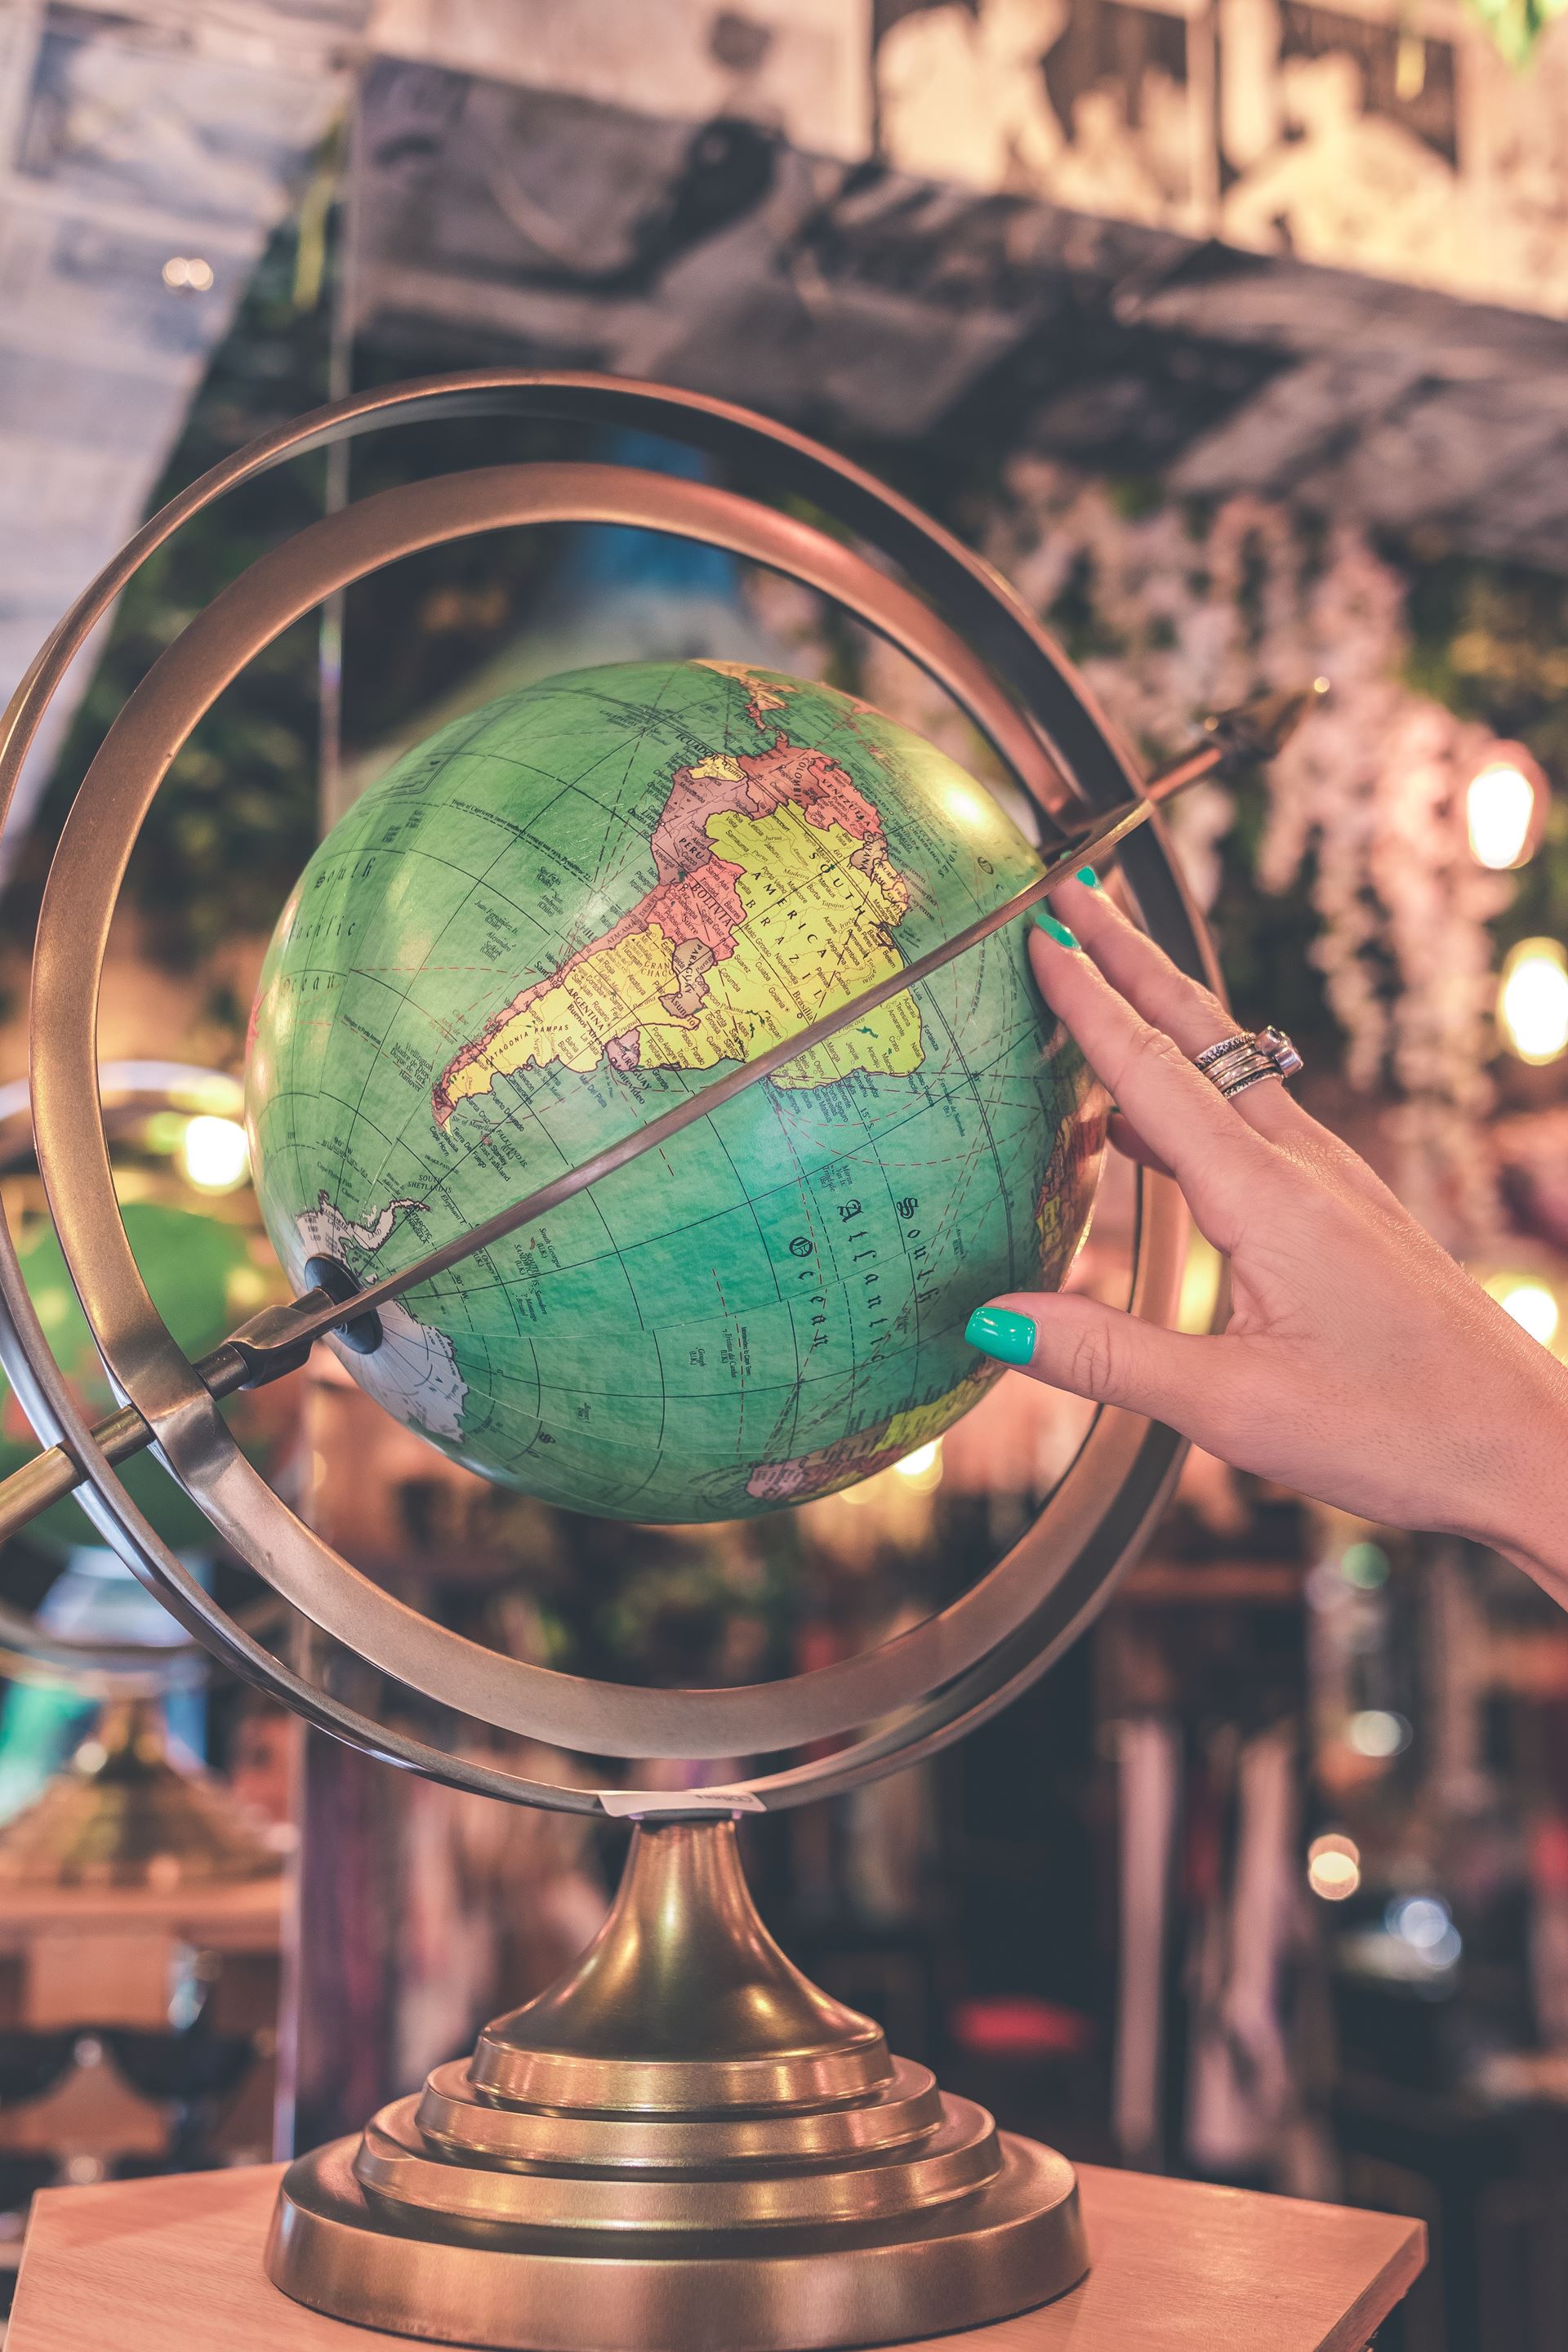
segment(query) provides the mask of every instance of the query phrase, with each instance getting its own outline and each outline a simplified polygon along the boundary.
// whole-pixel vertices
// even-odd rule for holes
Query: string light
[[[1558,940],[1540,936],[1521,941],[1510,951],[1501,971],[1497,1005],[1497,1021],[1510,1051],[1525,1063],[1540,1066],[1554,1060],[1568,1047],[1568,956]]]
[[[1360,1851],[1353,1840],[1341,1833],[1328,1832],[1314,1839],[1309,1848],[1307,1875],[1310,1890],[1327,1902],[1345,1901],[1358,1890],[1362,1877]]]
[[[1521,744],[1498,744],[1466,788],[1466,814],[1470,849],[1478,863],[1490,870],[1509,870],[1524,865],[1538,847],[1544,827],[1549,794],[1545,777],[1538,763]]]

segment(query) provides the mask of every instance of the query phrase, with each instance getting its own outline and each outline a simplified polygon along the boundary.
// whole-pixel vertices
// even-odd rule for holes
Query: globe
[[[280,1281],[259,1234],[223,1217],[154,1201],[128,1201],[121,1208],[126,1234],[150,1296],[176,1341],[193,1359],[213,1349],[235,1326],[279,1294]],[[121,1401],[110,1387],[51,1225],[40,1218],[17,1253],[25,1283],[51,1349],[90,1420],[113,1412]],[[124,1465],[121,1474],[133,1498],[166,1542],[178,1549],[210,1549],[213,1530],[195,1502],[153,1459],[138,1456]],[[21,1466],[39,1450],[18,1400],[0,1376],[0,1477]],[[103,1542],[78,1505],[69,1501],[58,1504],[36,1521],[36,1532],[60,1547]]]
[[[318,848],[277,924],[254,1008],[246,1089],[257,1190],[269,1235],[292,1281],[371,1281],[444,1243],[937,945],[1039,873],[1039,856],[990,794],[931,744],[853,696],[760,667],[702,660],[618,663],[562,674],[488,703],[417,747],[357,802]],[[681,1523],[745,1517],[842,1489],[941,1435],[1001,1374],[963,1340],[972,1307],[998,1290],[1058,1286],[1084,1234],[1103,1148],[1103,1097],[1032,983],[1021,926],[1012,926],[557,1210],[383,1307],[373,1349],[334,1343],[363,1389],[459,1463],[548,1502],[611,1517]]]

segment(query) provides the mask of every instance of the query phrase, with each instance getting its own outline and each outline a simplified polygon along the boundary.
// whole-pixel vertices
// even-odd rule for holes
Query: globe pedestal
[[[363,2133],[296,2160],[282,2180],[267,2256],[269,2277],[291,2297],[334,2316],[395,2333],[510,2352],[796,2352],[894,2342],[991,2322],[1062,2294],[1086,2273],[1088,2256],[1073,2170],[1059,2155],[997,2131],[983,2108],[940,2093],[927,2069],[890,2058],[879,2029],[815,1989],[766,1934],[746,1890],[730,1820],[639,1826],[615,1908],[587,1954],[554,1988],[484,2031],[471,2063],[437,2068],[422,2094],[384,2108]]]

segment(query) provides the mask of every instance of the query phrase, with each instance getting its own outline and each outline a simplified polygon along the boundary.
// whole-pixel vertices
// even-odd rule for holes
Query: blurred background
[[[1180,803],[1172,827],[1243,1020],[1282,1024],[1307,1053],[1302,1091],[1542,1345],[1568,1351],[1568,34],[1551,0],[9,0],[0,11],[0,684],[7,693],[67,604],[151,509],[272,425],[353,388],[485,361],[655,376],[747,403],[850,452],[939,515],[1017,583],[1146,761],[1173,756],[1204,711],[1323,673],[1336,691],[1268,775]],[[1002,1718],[931,1766],[743,1832],[763,1911],[795,1958],[962,2091],[1077,2156],[1418,2214],[1434,2257],[1396,2324],[1409,2352],[1546,2352],[1568,2307],[1568,1623],[1519,1572],[1476,1549],[1357,1523],[1193,1455],[1162,1528],[1088,1638]],[[626,1837],[413,1783],[303,1733],[181,1651],[127,1692],[19,1670],[0,1698],[0,2263],[14,2263],[37,2186],[261,2158],[351,2128],[564,1966],[602,1918]],[[319,834],[400,751],[464,708],[563,667],[640,654],[743,656],[854,688],[988,775],[984,750],[934,688],[811,596],[708,552],[616,530],[489,536],[400,563],[289,633],[224,697],[175,765],[137,848],[112,947],[100,1041],[121,1204],[153,1296],[197,1353],[278,1284],[250,1192],[236,1076],[265,938]],[[519,1655],[635,1682],[733,1683],[828,1663],[920,1619],[968,1586],[1020,1535],[1083,1441],[1089,1410],[1008,1376],[949,1436],[842,1495],[737,1527],[626,1528],[493,1493],[391,1422],[322,1353],[236,1423],[252,1458],[354,1563],[432,1615]],[[46,1329],[96,1410],[110,1403],[28,1158],[22,949],[67,801],[124,695],[187,619],[259,551],[351,495],[496,457],[604,454],[690,470],[667,445],[468,424],[410,428],[268,478],[189,529],[137,580],[76,677],[0,850],[0,1177]],[[67,1507],[0,1558],[0,1593],[59,1631],[166,1643],[175,1630]],[[147,1506],[215,1591],[265,1601],[151,1465]],[[1075,1281],[1124,1297],[1132,1243],[1130,1189],[1110,1174]],[[329,1655],[333,1688],[447,1738],[475,1736]],[[510,1745],[506,1762],[599,1786],[614,1768]],[[31,1447],[11,1395],[0,1402],[0,1468]],[[1198,1254],[1185,1311],[1200,1324],[1220,1269]]]

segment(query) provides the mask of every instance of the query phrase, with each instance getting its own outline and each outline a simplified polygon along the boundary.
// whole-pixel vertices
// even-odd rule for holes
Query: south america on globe
[[[443,729],[360,798],[315,853],[278,922],[253,1010],[247,1099],[257,1190],[272,1243],[298,1288],[324,1256],[366,1285],[463,1232],[901,968],[1036,877],[1040,858],[991,796],[942,752],[863,702],[825,686],[722,661],[658,661],[578,669],[498,699]],[[607,1516],[671,1522],[739,1517],[844,1488],[942,1434],[1001,1374],[963,1339],[971,1308],[997,1291],[1058,1286],[1084,1234],[1102,1152],[1104,1098],[1031,981],[1022,925],[1013,925],[555,1211],[382,1308],[380,1347],[341,1355],[366,1391],[460,1462],[549,1502]]]

